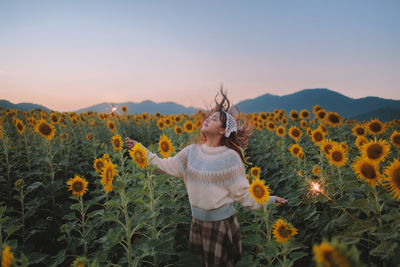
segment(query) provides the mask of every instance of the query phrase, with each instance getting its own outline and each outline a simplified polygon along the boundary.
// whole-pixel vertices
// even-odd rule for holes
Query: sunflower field
[[[86,112],[78,114],[39,111],[0,110],[0,241],[2,266],[200,266],[198,259],[187,249],[191,220],[191,209],[183,180],[159,172],[154,166],[149,166],[146,148],[164,158],[171,157],[196,139],[207,115],[202,110],[192,115],[185,114],[165,115],[157,113],[129,114],[126,105],[109,113]],[[261,202],[267,201],[272,194],[288,199],[287,205],[272,204],[259,210],[251,211],[235,203],[242,236],[243,256],[238,266],[400,266],[400,121],[383,122],[373,119],[362,122],[346,120],[340,114],[327,111],[317,105],[311,110],[292,111],[288,114],[282,110],[241,115],[243,121],[252,122],[254,131],[244,152],[247,161],[253,164],[246,169],[252,197]],[[129,150],[124,142],[125,136],[142,142]]]

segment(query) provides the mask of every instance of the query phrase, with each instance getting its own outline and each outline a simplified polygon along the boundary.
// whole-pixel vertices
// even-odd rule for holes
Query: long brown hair
[[[253,165],[247,162],[244,158],[242,150],[248,146],[248,141],[250,136],[253,132],[254,127],[253,122],[249,116],[244,116],[243,124],[240,126],[241,114],[239,110],[236,106],[231,107],[231,103],[226,94],[223,90],[222,84],[219,91],[215,97],[215,106],[203,114],[203,121],[208,117],[215,112],[219,112],[220,120],[223,128],[226,128],[227,115],[224,113],[226,112],[230,114],[235,119],[238,126],[236,132],[231,132],[230,137],[223,135],[220,142],[221,144],[236,151],[239,155],[243,163],[247,165]],[[197,138],[197,143],[204,143],[208,140],[202,131],[199,138]],[[222,98],[220,101],[216,101],[219,94],[221,94]],[[236,113],[235,115],[232,108],[235,108]]]

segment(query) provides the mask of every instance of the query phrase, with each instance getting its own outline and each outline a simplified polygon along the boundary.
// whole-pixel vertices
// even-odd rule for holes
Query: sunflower
[[[93,165],[96,171],[97,172],[101,172],[101,171],[105,164],[104,160],[102,158],[98,158],[95,160]]]
[[[311,138],[314,143],[318,145],[322,144],[321,143],[325,138],[325,133],[321,130],[317,128],[317,129],[311,131]]]
[[[57,114],[58,113],[54,113],[54,112],[50,114],[50,121],[54,124],[58,124],[60,121],[60,119]]]
[[[309,119],[310,117],[310,112],[308,110],[304,109],[300,111],[300,118],[303,119]]]
[[[348,150],[348,146],[346,142],[341,142],[340,145],[345,151],[346,153]]]
[[[116,169],[116,165],[114,164],[110,161],[109,161],[107,162],[106,162],[103,168],[100,176],[102,177],[101,184],[104,185],[104,188],[106,192],[107,193],[111,192],[113,187],[112,186],[112,182],[117,173]]]
[[[399,132],[395,130],[391,136],[390,141],[391,139],[391,143],[399,148],[400,148],[400,132]]]
[[[49,124],[43,119],[41,119],[34,127],[35,131],[48,140],[50,140],[54,137],[55,133],[55,129],[53,125]]]
[[[302,120],[301,119],[300,124],[301,128],[306,129],[308,125],[307,122],[308,121]]]
[[[192,121],[188,120],[184,123],[184,130],[188,133],[190,133],[194,131],[194,125]]]
[[[11,247],[8,245],[6,245],[2,252],[2,256],[1,265],[3,267],[10,267],[12,265],[14,256],[12,252],[11,251]]]
[[[384,159],[388,154],[390,150],[390,145],[386,142],[388,141],[379,139],[378,142],[375,137],[374,140],[369,141],[362,146],[361,149],[362,155],[372,161],[379,163],[379,162],[384,160]]]
[[[313,167],[312,173],[317,176],[318,176],[318,175],[321,171],[319,167],[316,165]]]
[[[291,224],[287,223],[282,219],[280,217],[275,223],[273,227],[273,235],[275,239],[278,243],[286,243],[290,238],[298,233],[296,228],[294,228]]]
[[[169,116],[168,116],[164,118],[165,125],[168,127],[172,125],[173,121],[173,119]]]
[[[360,149],[358,150],[361,150],[361,147],[368,142],[366,138],[363,136],[358,136],[355,141],[356,146]]]
[[[278,127],[277,127],[276,131],[276,135],[278,135],[280,137],[284,137],[285,135],[286,130],[285,127],[281,126],[280,126]]]
[[[289,149],[289,150],[293,156],[297,156],[295,157],[302,158],[303,156],[303,152],[304,154],[302,147],[297,144],[293,144]]]
[[[299,119],[299,115],[297,111],[295,110],[291,110],[289,116],[291,119],[291,120],[295,121],[295,120]]]
[[[314,257],[315,262],[321,265],[322,266],[326,266],[326,267],[330,266],[347,267],[355,266],[353,262],[344,254],[338,249],[328,242],[323,241],[320,245],[316,245],[316,243],[313,247]]]
[[[68,190],[71,190],[73,195],[75,195],[79,197],[84,195],[86,192],[88,188],[87,187],[88,183],[85,178],[82,177],[84,176],[75,175],[75,177],[74,178],[70,178],[67,182],[68,186]]]
[[[148,112],[145,112],[141,114],[142,119],[145,121],[147,121],[149,119],[149,115]]]
[[[334,165],[338,167],[344,166],[347,161],[347,154],[345,150],[342,146],[338,144],[334,144],[329,154],[329,160],[330,164]]]
[[[363,124],[358,124],[352,128],[352,131],[355,136],[365,136],[367,132],[367,131]]]
[[[113,136],[111,141],[114,149],[114,151],[120,151],[123,147],[123,143],[122,139],[120,135],[117,135]]]
[[[322,110],[322,107],[319,105],[315,105],[313,108],[313,113],[316,115],[318,111]]]
[[[282,124],[286,126],[288,123],[288,122],[287,118],[282,118],[281,123],[282,121]]]
[[[14,124],[19,134],[21,134],[25,131],[26,127],[21,120],[17,119],[16,118]]]
[[[334,142],[330,139],[325,139],[321,142],[320,147],[323,152],[324,152],[325,156],[329,158],[329,155],[334,144]]]
[[[375,135],[380,134],[384,132],[386,128],[385,124],[384,124],[377,119],[374,119],[367,123],[367,128],[369,133],[373,135]]]
[[[259,178],[261,173],[261,168],[257,166],[256,167],[252,167],[250,171],[250,175],[257,179]]]
[[[270,196],[269,190],[270,190],[269,186],[266,186],[264,180],[261,180],[257,178],[254,178],[248,190],[249,191],[251,196],[255,199],[257,204],[262,203],[264,204],[265,203],[269,200]]]
[[[166,126],[165,121],[164,123],[164,119],[160,119],[157,121],[157,125],[160,130],[163,130]]]
[[[358,174],[358,177],[365,180],[365,181],[373,187],[375,187],[375,182],[381,183],[382,178],[379,172],[378,171],[379,167],[377,162],[372,161],[367,158],[362,157],[358,157],[357,159],[352,165],[353,168],[355,173]]]
[[[93,133],[89,133],[86,137],[86,140],[89,141],[93,139]]]
[[[390,193],[394,195],[393,197],[398,201],[400,201],[400,162],[396,159],[394,159],[394,161],[390,166],[386,167],[384,172],[385,174],[384,186]]]
[[[318,111],[317,110],[316,116],[318,119],[322,121],[323,119],[324,121],[327,115],[327,112],[323,109],[322,109]]]
[[[114,121],[108,120],[107,121],[107,127],[115,134],[116,127]]]
[[[266,125],[268,130],[273,131],[276,129],[276,126],[274,122],[272,121],[268,121]]]
[[[146,149],[141,146],[141,144],[137,143],[133,148],[129,150],[129,153],[134,162],[136,163],[138,168],[144,168],[148,166],[147,153]]]
[[[175,126],[174,130],[176,134],[181,135],[183,132],[183,128],[181,126],[177,125],[178,126]]]
[[[343,118],[338,113],[334,112],[329,112],[326,117],[325,120],[326,123],[334,127],[340,126],[342,124]]]
[[[297,142],[301,137],[303,134],[303,133],[298,127],[294,126],[290,127],[288,132],[289,136]]]
[[[122,107],[121,105],[121,110],[124,114],[127,113],[128,109],[127,106],[123,105]]]
[[[167,158],[171,156],[171,154],[175,151],[173,146],[171,142],[166,135],[161,135],[160,138],[159,142],[159,146],[158,150],[159,150],[163,158]]]

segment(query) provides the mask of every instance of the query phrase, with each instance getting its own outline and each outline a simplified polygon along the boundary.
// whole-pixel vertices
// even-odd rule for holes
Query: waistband
[[[228,205],[217,209],[211,210],[205,210],[195,207],[191,206],[192,216],[197,219],[204,221],[217,221],[222,220],[228,218],[234,214],[235,214],[235,209],[232,205]]]

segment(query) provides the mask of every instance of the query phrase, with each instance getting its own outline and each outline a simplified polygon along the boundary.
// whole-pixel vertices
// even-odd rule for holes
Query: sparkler
[[[115,114],[117,119],[118,119],[118,120],[120,127],[122,130],[125,136],[126,139],[127,135],[122,126],[121,122],[119,118],[119,115],[118,110],[116,106],[113,105],[115,104],[111,104],[112,106],[110,113],[111,114]]]
[[[314,194],[318,195],[320,193],[333,203],[337,205],[337,202],[335,201],[325,193],[321,187],[321,184],[316,182],[310,182],[310,193],[314,195]],[[357,221],[357,218],[356,218],[348,212],[343,208],[341,208],[343,211],[344,212],[349,216],[355,221]]]

